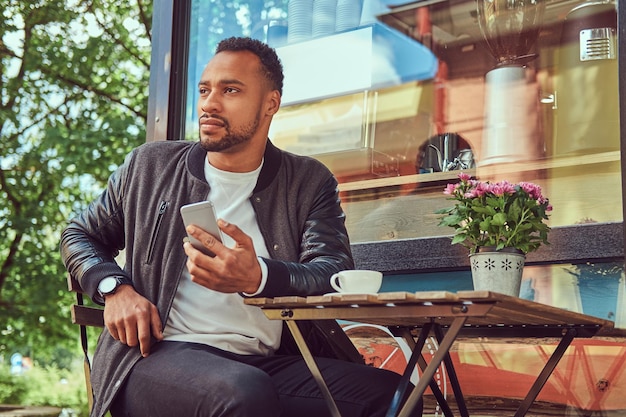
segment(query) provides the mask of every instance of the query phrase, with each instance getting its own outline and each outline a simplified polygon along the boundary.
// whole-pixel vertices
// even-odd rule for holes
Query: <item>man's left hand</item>
[[[193,282],[213,290],[226,293],[242,292],[251,294],[257,292],[261,282],[262,272],[251,238],[238,227],[219,218],[218,225],[221,230],[236,242],[233,248],[226,247],[212,235],[198,227],[192,225],[187,227],[187,232],[199,241],[216,256],[209,256],[194,248],[189,241],[184,243],[184,250],[188,257],[187,266]]]

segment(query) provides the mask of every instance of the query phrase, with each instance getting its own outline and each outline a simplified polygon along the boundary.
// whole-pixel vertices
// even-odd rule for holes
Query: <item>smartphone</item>
[[[218,241],[223,242],[221,231],[218,226],[214,206],[210,201],[204,201],[181,206],[180,211],[185,227],[192,224],[203,229],[214,236]],[[211,251],[202,245],[202,243],[190,235],[187,235],[192,245],[197,249],[210,256],[216,256]]]

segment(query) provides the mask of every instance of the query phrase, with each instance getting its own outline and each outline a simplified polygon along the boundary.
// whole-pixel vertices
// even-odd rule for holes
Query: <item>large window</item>
[[[396,242],[399,249],[407,239],[436,238],[450,234],[450,229],[439,227],[435,211],[449,204],[441,190],[463,170],[483,180],[531,181],[540,184],[554,207],[549,223],[554,228],[582,225],[606,225],[573,239],[570,234],[552,233],[556,253],[536,259],[542,264],[525,268],[525,297],[623,322],[626,318],[617,314],[624,299],[623,260],[608,248],[599,247],[579,259],[570,254],[596,241],[607,230],[614,232],[622,227],[622,207],[617,54],[617,10],[615,1],[554,0],[473,0],[394,2],[388,5],[380,0],[311,0],[230,2],[193,0],[191,13],[186,136],[194,141],[198,136],[195,109],[198,78],[221,38],[244,35],[259,38],[276,48],[286,70],[282,110],[276,115],[270,135],[272,141],[285,150],[319,158],[338,176],[351,242]],[[446,258],[426,244],[405,256]],[[443,289],[456,289],[459,277],[439,282]],[[594,308],[581,300],[588,294],[596,296]],[[463,269],[443,262],[440,268]],[[408,282],[399,277],[400,288]]]
[[[195,111],[198,78],[220,39],[230,36],[252,36],[275,46],[285,66],[286,82],[282,108],[275,117],[270,138],[279,148],[321,159],[339,178],[341,195],[357,266],[385,271],[383,291],[464,290],[472,289],[466,253],[449,244],[450,229],[439,227],[435,210],[449,205],[441,191],[462,169],[483,180],[531,181],[540,184],[554,207],[550,220],[552,245],[528,256],[520,296],[615,321],[618,327],[626,327],[622,192],[623,162],[620,157],[620,110],[618,70],[618,40],[617,1],[567,0],[363,0],[253,0],[247,1],[190,0],[189,57],[184,110],[184,138],[195,141],[198,135]],[[617,390],[598,391],[596,383],[620,384],[620,376],[609,365],[623,363],[623,348],[619,341],[595,339],[576,348],[577,360],[563,364],[568,376],[592,362],[583,383],[574,383],[572,378],[551,379],[556,394],[538,398],[564,405],[563,416],[589,410],[597,413],[626,407]],[[516,363],[507,352],[492,361],[492,352],[511,350],[490,342],[459,346],[459,353],[471,366],[470,373],[500,363],[506,368]],[[527,361],[501,377],[493,370],[494,389],[523,378]],[[538,359],[550,345],[539,343],[530,359]],[[170,105],[179,98],[170,93]]]
[[[487,180],[533,181],[540,184],[554,207],[549,224],[554,227],[593,223],[622,222],[622,211],[617,56],[617,14],[615,1],[551,0],[519,0],[514,2],[479,0],[395,2],[298,0],[274,2],[251,1],[246,3],[193,0],[191,18],[186,137],[197,138],[195,109],[197,79],[220,39],[235,35],[253,36],[275,46],[284,63],[286,78],[282,109],[275,118],[270,138],[281,148],[321,159],[339,178],[352,243],[442,236],[451,232],[439,226],[434,211],[448,204],[441,191],[446,182],[454,181],[460,169]]]
[[[393,7],[377,1],[354,2],[301,0],[230,2],[194,0],[192,4],[186,138],[197,138],[195,108],[197,80],[220,38],[241,34],[264,40],[276,47],[285,65],[286,81],[283,107],[276,117],[270,137],[281,148],[315,157],[326,163],[339,178],[352,242],[437,236],[450,232],[437,226],[435,210],[447,204],[441,193],[443,183],[453,181],[461,168],[483,179],[538,182],[554,206],[550,226],[622,221],[617,74],[617,3],[562,0],[519,0],[515,2],[484,0],[393,2]],[[353,7],[349,14],[341,8]]]

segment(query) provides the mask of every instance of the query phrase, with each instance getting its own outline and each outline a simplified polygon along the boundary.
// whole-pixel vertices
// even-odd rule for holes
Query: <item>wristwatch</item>
[[[123,276],[110,276],[102,279],[99,283],[97,289],[98,293],[103,300],[106,295],[114,294],[117,289],[120,285],[127,284],[131,284],[130,280]]]

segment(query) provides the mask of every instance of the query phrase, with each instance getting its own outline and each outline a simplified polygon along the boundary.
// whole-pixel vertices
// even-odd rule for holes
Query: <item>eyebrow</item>
[[[221,85],[236,85],[245,86],[245,83],[237,79],[223,79],[225,80],[221,80],[216,84]],[[198,85],[199,87],[203,86],[207,86],[211,83],[207,81],[200,81]]]

